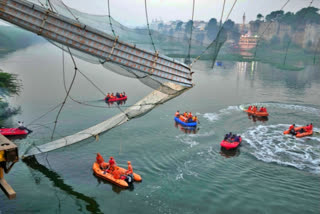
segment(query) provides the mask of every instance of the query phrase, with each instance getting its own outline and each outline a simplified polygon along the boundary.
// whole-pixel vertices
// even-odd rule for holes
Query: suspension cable
[[[187,58],[185,62],[187,62],[189,65],[191,62],[190,57],[191,59],[190,53],[191,55],[191,49],[192,35],[193,31],[194,17],[195,1],[196,0],[193,0],[192,15],[192,23],[190,31],[190,36],[189,43],[188,54]]]
[[[149,34],[151,41],[153,47],[155,52],[157,51],[152,37],[151,31],[149,25],[148,15],[147,8],[147,0],[145,0],[145,12],[147,25]]]
[[[109,0],[107,0],[108,12],[109,21],[110,27],[114,36],[115,37],[116,37],[115,30],[114,32],[113,26],[111,20],[110,4]]]
[[[59,110],[54,123],[54,127],[51,137],[51,141],[53,138],[56,127],[58,119],[63,108],[65,104],[71,90],[77,74],[77,70],[78,70],[74,59],[72,54],[68,46],[68,50],[74,65],[74,70],[75,70],[72,81],[71,82],[69,88],[62,104]]]

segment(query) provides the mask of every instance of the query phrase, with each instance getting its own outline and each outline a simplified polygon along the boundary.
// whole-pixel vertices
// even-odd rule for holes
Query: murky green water
[[[92,139],[46,154],[40,155],[26,163],[19,161],[6,178],[17,193],[17,199],[9,201],[1,192],[0,197],[0,213],[252,213],[319,213],[320,190],[320,134],[315,134],[311,137],[297,140],[280,134],[290,123],[303,125],[312,121],[316,131],[320,131],[320,94],[320,67],[308,66],[304,71],[282,71],[260,63],[251,63],[225,62],[223,66],[210,71],[196,71],[194,78],[195,87],[184,94],[155,109],[143,117],[135,119],[100,136],[99,143]],[[23,120],[27,124],[61,102],[65,94],[62,77],[61,51],[49,44],[42,44],[19,51],[0,59],[0,67],[5,71],[19,74],[24,89],[20,95],[9,99],[11,104],[22,108],[22,113],[5,122],[7,126],[16,126],[17,120]],[[108,71],[98,65],[93,65],[77,60],[79,69],[90,77],[99,87],[106,91],[126,91],[129,98],[123,108],[134,103],[152,91],[136,80],[123,77]],[[55,138],[74,133],[104,120],[118,113],[119,109],[115,107],[105,108],[94,108],[80,105],[70,101],[62,112]],[[106,159],[112,155],[120,165],[125,165],[127,160],[131,160],[135,171],[143,176],[143,182],[135,184],[132,190],[122,190],[95,177],[91,169],[97,152],[103,154]],[[26,138],[15,141],[22,154],[30,144],[39,145],[50,141],[52,123],[57,114],[53,113],[29,126],[35,131]],[[82,77],[78,76],[71,94],[74,98],[95,105],[106,106],[101,100],[101,94]],[[173,123],[173,115],[177,109],[197,113],[200,120],[199,130],[187,134]],[[230,131],[241,134],[244,138],[242,147],[234,153],[222,153],[219,144],[225,133]],[[268,109],[270,116],[268,121],[254,121],[241,111],[242,107],[252,103],[263,103]],[[67,59],[67,82],[71,82],[72,66],[70,59]]]

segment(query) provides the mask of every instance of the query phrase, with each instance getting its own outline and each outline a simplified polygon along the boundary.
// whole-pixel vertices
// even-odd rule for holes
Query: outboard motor
[[[133,176],[134,175],[130,174],[128,175],[127,175],[125,180],[130,186],[133,182]]]

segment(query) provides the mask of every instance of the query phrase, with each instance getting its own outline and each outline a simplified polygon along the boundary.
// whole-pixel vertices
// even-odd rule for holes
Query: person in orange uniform
[[[100,153],[97,153],[96,160],[97,163],[99,164],[100,168],[105,169],[107,168],[107,164],[104,160]]]
[[[177,117],[177,119],[180,115],[180,113],[178,109],[176,113],[175,112],[175,117]]]
[[[110,98],[113,99],[115,98],[114,94],[112,93],[111,92]]]
[[[115,167],[116,167],[116,163],[113,157],[110,157],[109,162],[109,169],[110,171],[114,171]]]
[[[115,169],[112,174],[114,175],[112,176],[116,179],[120,179],[121,175],[121,174],[120,170],[116,169]]]
[[[251,105],[248,107],[248,111],[251,111],[252,110],[252,106]]]
[[[255,112],[257,111],[257,107],[255,106],[253,106],[252,111]]]
[[[125,175],[132,175],[133,177],[133,169],[130,161],[126,162],[128,163],[128,169],[125,173],[127,174]]]

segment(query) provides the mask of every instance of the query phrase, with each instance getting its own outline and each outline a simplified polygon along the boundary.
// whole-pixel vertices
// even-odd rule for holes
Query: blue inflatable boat
[[[173,119],[176,119],[174,120],[184,126],[193,127],[197,126],[197,122],[189,122],[187,123],[180,120],[180,119],[176,117]]]

